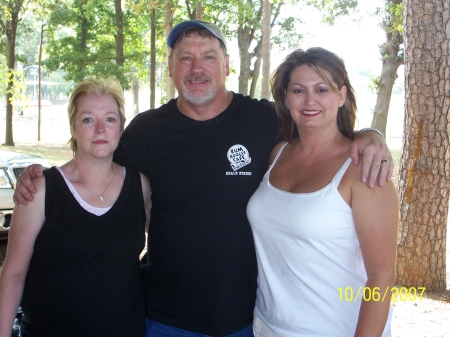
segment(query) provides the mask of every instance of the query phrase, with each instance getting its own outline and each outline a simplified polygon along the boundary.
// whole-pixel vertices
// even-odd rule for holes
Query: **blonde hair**
[[[91,79],[78,83],[70,96],[68,108],[68,115],[71,134],[73,137],[75,125],[75,118],[77,111],[78,98],[91,94],[100,96],[103,95],[111,95],[115,100],[117,104],[120,118],[121,131],[123,132],[126,119],[125,114],[125,102],[123,90],[118,80],[111,78],[105,79]],[[72,136],[68,143],[74,154],[77,152],[77,143],[76,141]]]

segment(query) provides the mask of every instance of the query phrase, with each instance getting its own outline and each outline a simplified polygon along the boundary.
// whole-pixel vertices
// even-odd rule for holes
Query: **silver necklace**
[[[115,170],[113,162],[111,165],[112,165],[113,173],[111,179],[105,189],[101,195],[98,195],[91,191],[88,186],[84,183],[83,179],[80,178],[76,175],[75,175],[73,163],[73,159],[71,159],[70,164],[70,165],[72,169],[72,175],[78,179],[78,182],[82,183],[86,188],[89,192],[97,197],[103,202],[104,200],[103,196],[109,187],[113,179],[115,174]]]

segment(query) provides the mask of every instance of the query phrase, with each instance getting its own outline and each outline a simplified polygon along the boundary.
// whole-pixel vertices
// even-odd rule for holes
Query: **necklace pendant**
[[[99,199],[103,202],[104,201],[103,196],[99,196]]]

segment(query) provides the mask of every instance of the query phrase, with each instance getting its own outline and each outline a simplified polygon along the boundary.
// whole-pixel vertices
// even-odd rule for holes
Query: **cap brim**
[[[201,22],[192,20],[193,21],[185,21],[177,25],[172,29],[167,38],[167,45],[171,48],[173,48],[180,34],[184,31],[190,28],[194,28],[198,27],[203,28],[207,30],[211,33],[217,38],[221,41],[223,42],[222,37],[218,35],[207,26],[202,23]]]

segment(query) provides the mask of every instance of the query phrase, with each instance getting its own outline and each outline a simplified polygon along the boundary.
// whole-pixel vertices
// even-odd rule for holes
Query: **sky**
[[[317,11],[311,10],[306,24],[309,33],[307,38],[303,42],[301,47],[306,48],[316,46],[323,47],[336,53],[343,58],[348,69],[368,69],[376,73],[381,70],[381,66],[379,50],[379,45],[385,41],[385,36],[384,32],[379,25],[379,18],[369,15],[377,9],[375,8],[384,6],[384,0],[360,1],[360,16],[364,15],[363,19],[358,22],[351,18],[341,18],[337,19],[335,25],[331,26],[324,25],[320,21],[320,17]]]
[[[321,23],[318,11],[308,9],[307,15],[301,15],[308,19],[300,29],[307,30],[307,35],[301,42],[299,47],[305,49],[312,47],[323,47],[337,54],[344,60],[352,85],[355,89],[358,105],[358,118],[356,128],[359,129],[370,126],[376,101],[376,94],[368,88],[370,81],[370,76],[379,76],[381,72],[381,56],[379,50],[379,46],[386,41],[385,33],[379,25],[380,18],[368,14],[375,12],[376,8],[384,6],[384,0],[360,0],[359,11],[360,15],[363,19],[356,22],[353,17],[337,19],[333,26],[328,26]],[[392,96],[388,122],[387,135],[388,144],[394,148],[401,148],[401,136],[403,132],[403,94]],[[274,53],[271,57],[271,69],[277,66],[290,51],[284,51],[280,54]],[[399,78],[396,82],[403,82],[403,66],[398,71]]]
[[[379,45],[383,43],[385,39],[384,31],[379,26],[379,18],[364,13],[371,13],[375,12],[376,8],[384,6],[384,0],[360,0],[360,17],[364,18],[358,22],[355,22],[355,16],[344,18],[338,18],[333,26],[329,26],[320,22],[320,16],[318,11],[307,6],[301,8],[304,23],[296,28],[305,36],[299,43],[298,48],[306,49],[310,47],[322,47],[334,52],[344,59],[349,74],[368,73],[375,75],[379,75],[381,71],[381,63],[379,49]],[[278,51],[272,48],[271,53],[271,72],[280,63],[291,50]],[[234,68],[238,72],[238,63],[239,55],[236,41],[231,41],[230,45],[237,46],[230,51],[230,59]],[[298,4],[290,10],[286,10],[289,14],[299,10]],[[231,83],[231,90],[237,90],[234,79]]]

